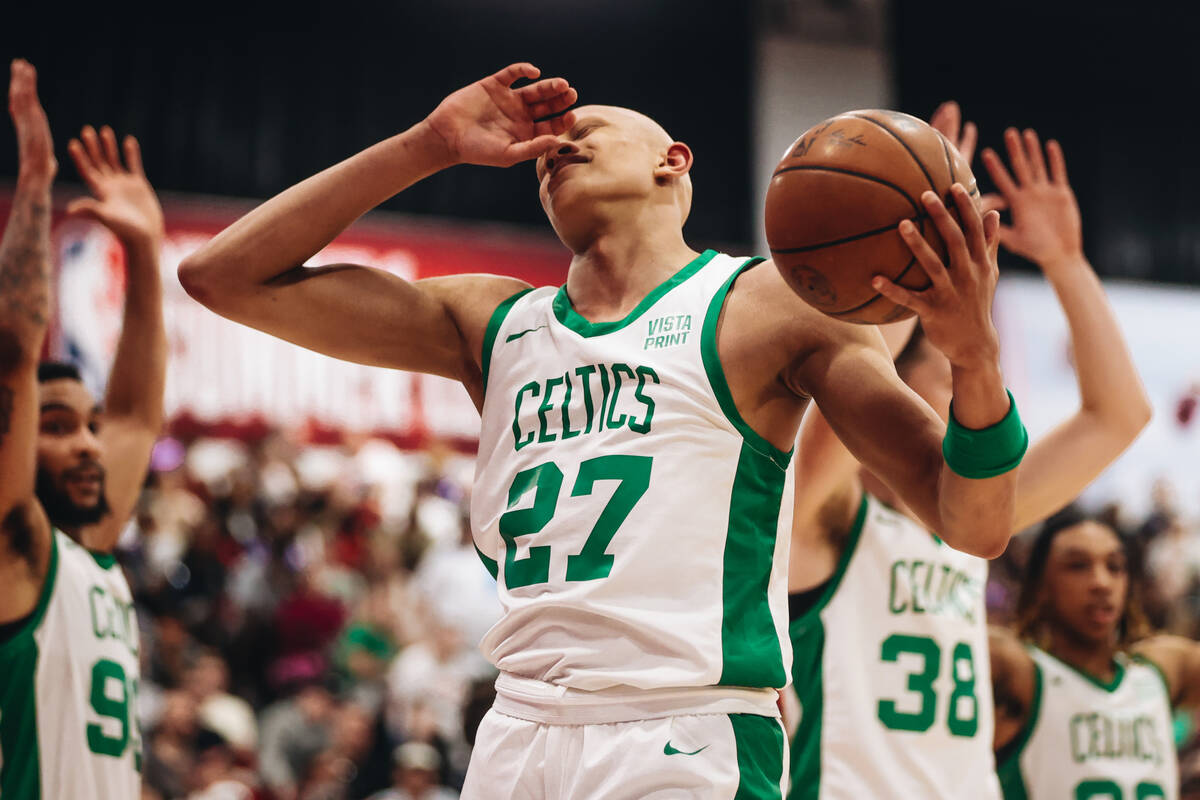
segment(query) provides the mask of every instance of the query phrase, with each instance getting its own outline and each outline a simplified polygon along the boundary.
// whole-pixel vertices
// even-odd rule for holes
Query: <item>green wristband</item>
[[[1011,408],[1000,421],[984,429],[974,430],[963,427],[954,417],[952,402],[942,450],[946,464],[958,475],[971,479],[983,479],[993,477],[1010,471],[1020,464],[1028,446],[1028,434],[1021,420],[1012,393],[1007,392]]]

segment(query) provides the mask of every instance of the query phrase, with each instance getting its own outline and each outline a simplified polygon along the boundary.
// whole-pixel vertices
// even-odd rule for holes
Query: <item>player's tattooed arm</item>
[[[1160,670],[1166,681],[1172,707],[1181,706],[1193,709],[1200,709],[1200,643],[1181,636],[1161,634],[1137,642],[1131,648],[1132,652],[1150,662]]]
[[[1016,635],[1008,629],[993,626],[989,628],[989,647],[995,711],[995,729],[994,746],[998,751],[1016,738],[1028,721],[1034,699],[1036,680],[1036,668],[1032,658]]]
[[[13,61],[8,103],[17,134],[19,162],[18,179],[10,215],[0,246],[0,477],[0,536],[4,537],[0,553],[24,558],[31,554],[31,546],[44,541],[48,524],[33,499],[36,468],[36,443],[38,420],[36,371],[50,310],[49,254],[50,190],[57,169],[48,122],[37,96],[35,70],[26,61]],[[20,587],[12,587],[9,593],[0,592],[0,614],[6,613],[8,600],[20,593]]]
[[[1080,409],[1032,445],[1020,468],[1014,528],[1019,530],[1048,516],[1074,498],[1132,443],[1151,418],[1151,406],[1117,320],[1099,280],[1084,255],[1079,210],[1068,180],[1062,148],[1052,140],[1043,148],[1035,131],[1027,130],[1022,134],[1011,128],[1005,134],[1011,173],[992,149],[984,150],[983,159],[1012,217],[1012,225],[1000,227],[1000,242],[1005,248],[1038,264],[1054,290],[1067,319],[1080,397]]]

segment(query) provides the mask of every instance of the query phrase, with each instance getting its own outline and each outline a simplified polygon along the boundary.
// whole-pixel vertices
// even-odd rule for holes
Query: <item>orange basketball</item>
[[[974,198],[979,192],[969,166],[949,141],[925,122],[906,114],[884,110],[861,110],[837,115],[808,130],[792,145],[774,172],[765,200],[765,229],[773,260],[791,287],[812,306],[835,318],[856,323],[877,324],[906,318],[913,312],[890,301],[871,287],[873,277],[880,274],[909,289],[920,290],[930,285],[928,277],[898,233],[897,226],[903,219],[911,219],[945,263],[946,248],[919,200],[923,191],[934,190],[958,219],[948,188],[959,181]]]

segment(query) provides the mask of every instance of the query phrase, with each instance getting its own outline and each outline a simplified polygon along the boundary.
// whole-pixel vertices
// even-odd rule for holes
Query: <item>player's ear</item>
[[[685,175],[689,172],[693,162],[692,152],[688,146],[681,142],[673,142],[660,157],[659,163],[655,171],[655,179],[661,185]]]

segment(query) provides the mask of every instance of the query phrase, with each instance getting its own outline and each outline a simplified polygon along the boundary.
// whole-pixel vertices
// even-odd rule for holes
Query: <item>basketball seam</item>
[[[899,223],[891,223],[885,226],[872,230],[839,239],[831,240],[811,245],[793,248],[770,248],[771,254],[793,254],[806,252],[839,245],[867,238],[891,231],[896,230]],[[915,217],[906,219],[919,219],[925,215],[918,213]]]
[[[882,293],[876,292],[869,300],[857,306],[839,311],[827,311],[826,313],[831,316],[841,316],[859,311],[863,309],[883,297]],[[897,284],[917,262],[915,255],[900,273],[893,278],[888,279]],[[910,288],[909,291],[923,291],[931,286],[931,281],[921,288]]]
[[[931,176],[925,166],[908,144],[897,134],[884,124],[876,120],[869,117],[856,114],[849,114],[852,116],[866,121],[876,125],[886,132],[899,143],[905,149],[926,178],[930,186],[931,191],[937,192],[936,185],[933,181]]]
[[[949,151],[949,145],[948,141],[945,137],[941,137],[945,156],[949,174],[952,184],[958,182],[957,179],[954,168],[951,155]]]
[[[875,176],[847,169],[836,167],[812,165],[795,165],[778,169],[772,174],[772,178],[776,177],[782,173],[793,171],[821,171],[837,173],[859,178],[887,186],[903,196],[909,203],[917,214],[921,214],[921,208],[905,190],[897,185],[886,180]]]

